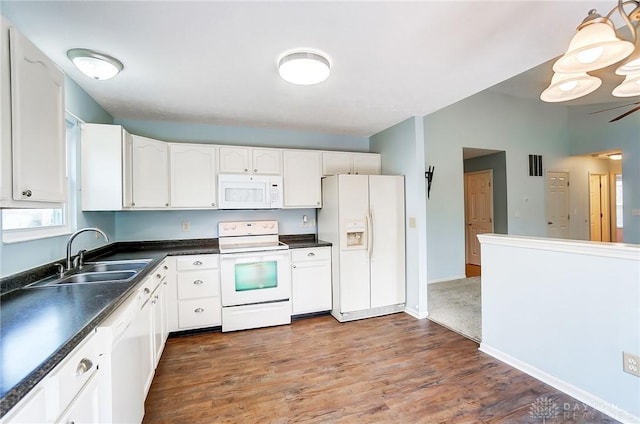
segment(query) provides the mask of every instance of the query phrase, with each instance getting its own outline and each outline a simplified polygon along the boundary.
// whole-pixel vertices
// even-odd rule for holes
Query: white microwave
[[[283,203],[282,182],[282,176],[270,176],[239,174],[218,174],[218,205],[219,209],[275,209],[282,208]]]

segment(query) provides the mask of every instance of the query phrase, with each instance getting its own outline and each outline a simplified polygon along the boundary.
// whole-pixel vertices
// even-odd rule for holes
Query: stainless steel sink
[[[138,272],[133,270],[131,271],[119,271],[97,272],[84,272],[61,278],[46,285],[54,285],[71,284],[86,283],[109,282],[121,282],[131,280]]]
[[[87,284],[98,283],[121,282],[130,282],[152,259],[141,259],[139,260],[91,262],[86,263],[82,268],[62,277],[50,277],[32,284],[30,287],[40,287],[73,284]]]
[[[123,271],[138,271],[144,268],[151,260],[148,259],[143,260],[119,261],[86,262],[81,270],[82,273],[93,272]]]

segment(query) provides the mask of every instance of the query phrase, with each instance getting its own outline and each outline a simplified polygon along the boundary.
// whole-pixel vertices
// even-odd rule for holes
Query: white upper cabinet
[[[251,172],[255,174],[274,175],[282,175],[282,149],[253,148],[252,151],[252,161]]]
[[[0,206],[31,207],[51,207],[51,203],[65,202],[67,194],[65,123],[64,75],[51,60],[13,27],[7,29],[7,21],[3,19],[2,24],[2,109],[2,148],[1,152],[2,168],[0,199]],[[50,204],[29,203],[25,202],[47,202]]]
[[[165,208],[169,206],[169,174],[168,143],[140,136],[132,135],[132,168],[133,200],[132,204],[134,208]]]
[[[216,208],[216,203],[217,147],[209,145],[197,144],[169,143],[170,157],[170,203],[172,208]]]
[[[96,124],[81,124],[81,204],[84,211],[122,210],[130,208],[132,204],[132,171],[131,148],[131,136],[125,129],[118,125]]]
[[[221,146],[219,150],[219,173],[240,173],[268,175],[282,175],[282,149],[280,149]]]
[[[380,154],[370,153],[354,153],[352,156],[352,172],[357,175],[379,175],[381,172],[381,158]]]
[[[284,208],[317,208],[321,207],[321,152],[308,150],[284,150],[283,154],[284,172],[283,180],[284,192]]]
[[[326,176],[342,174],[377,175],[381,173],[381,165],[380,154],[374,153],[361,153],[339,152],[323,152],[322,157],[322,175]]]

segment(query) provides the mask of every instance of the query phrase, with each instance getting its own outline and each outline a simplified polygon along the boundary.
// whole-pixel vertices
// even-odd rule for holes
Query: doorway
[[[609,208],[609,193],[608,176],[605,174],[589,174],[589,206],[590,228],[590,241],[602,241],[607,242],[611,241],[611,228]]]
[[[465,226],[466,264],[471,266],[480,267],[481,263],[481,256],[480,245],[477,235],[480,234],[493,232],[493,171],[489,169],[480,171],[468,172],[464,173],[465,213]]]
[[[479,276],[481,272],[481,258],[480,245],[477,239],[477,235],[485,232],[491,232],[502,234],[508,234],[507,191],[506,168],[506,155],[505,151],[471,148],[463,148],[464,192],[465,276],[468,277]],[[480,186],[484,183],[484,192]],[[479,185],[472,189],[470,185]],[[480,191],[474,195],[473,191]]]

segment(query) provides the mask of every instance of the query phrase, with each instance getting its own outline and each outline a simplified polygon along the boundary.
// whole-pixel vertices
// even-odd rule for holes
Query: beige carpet
[[[477,342],[481,342],[481,276],[430,284],[427,289],[428,299],[428,318],[452,330]]]

